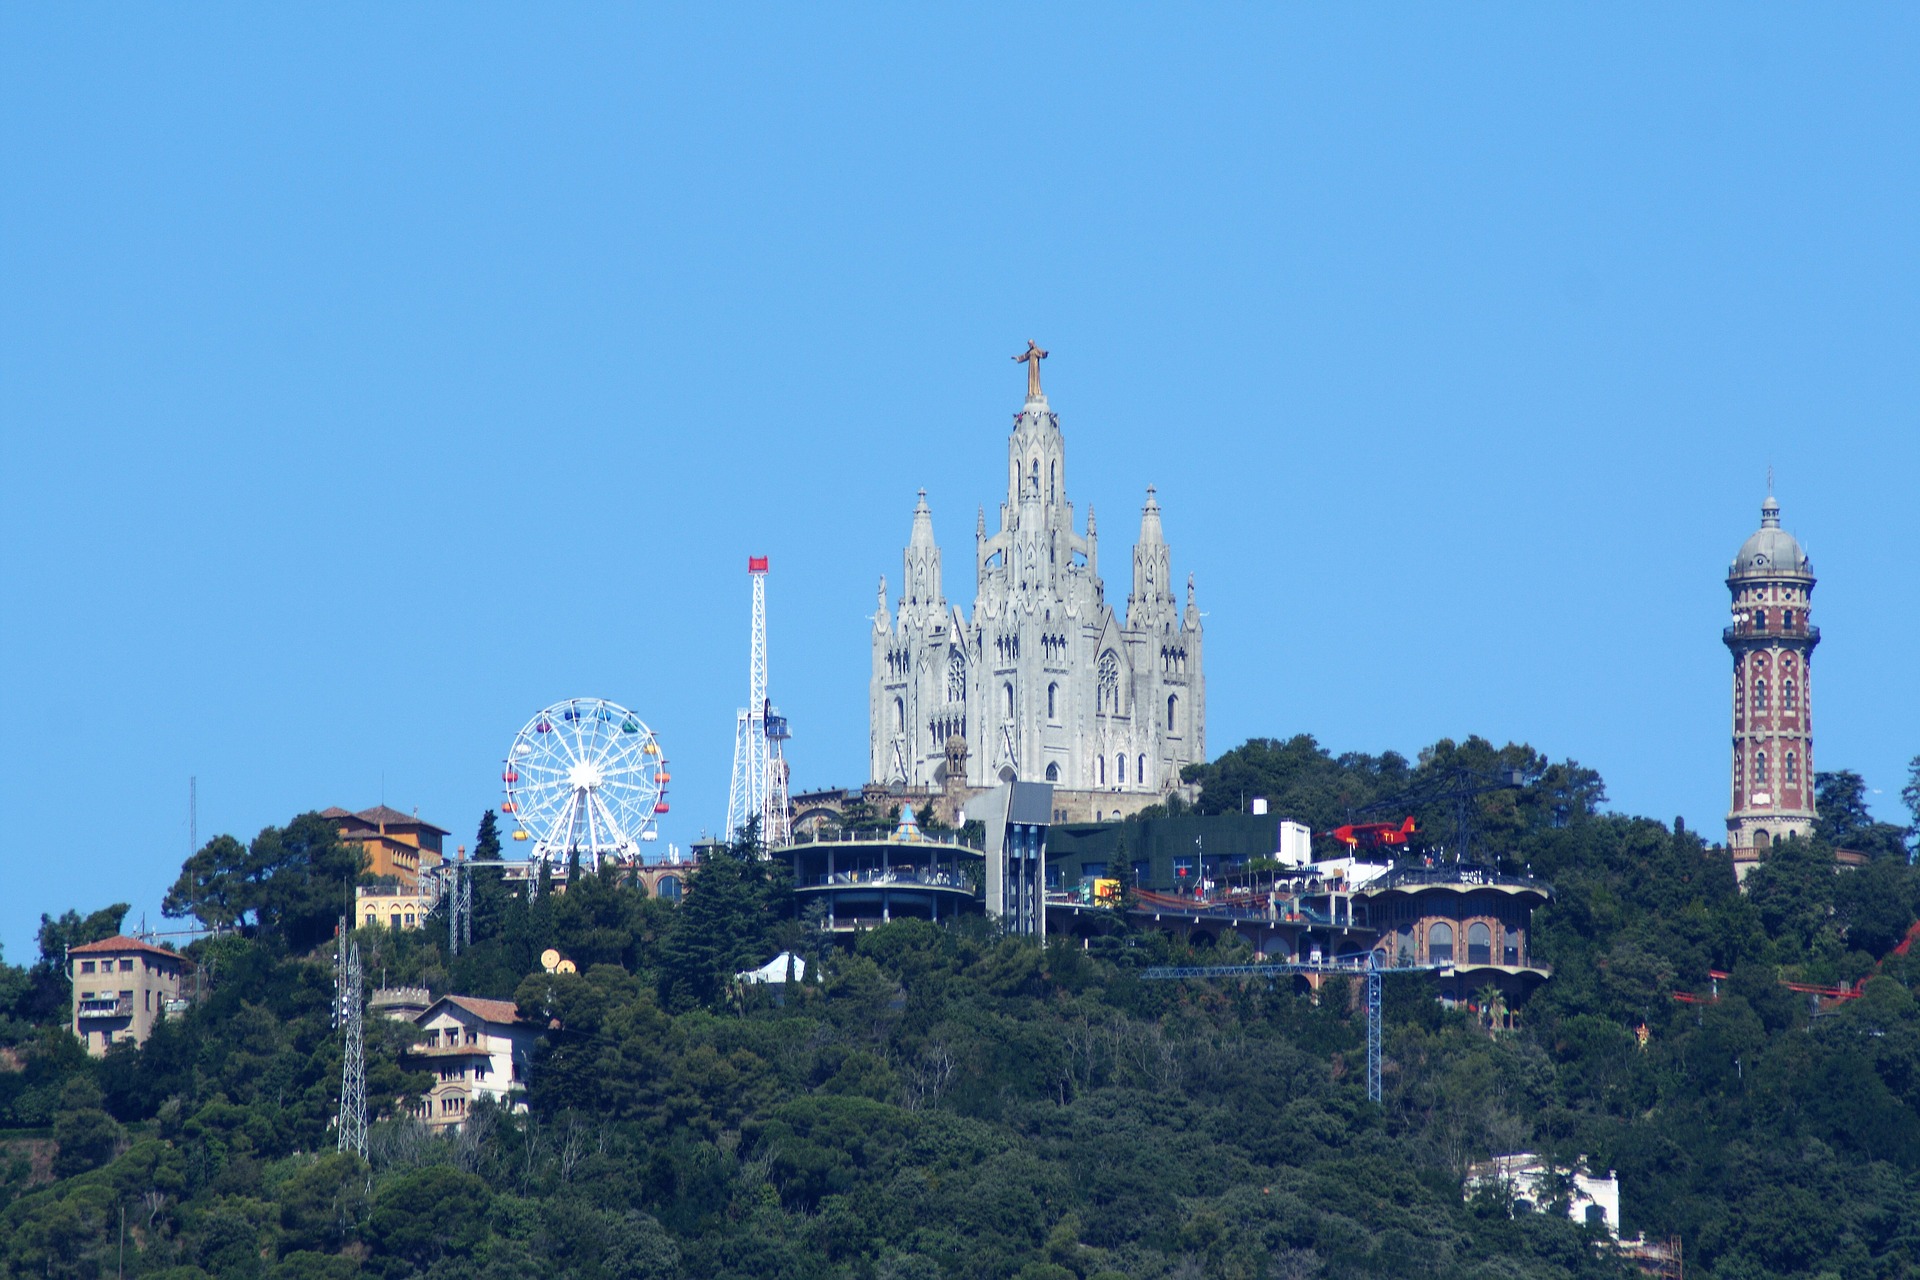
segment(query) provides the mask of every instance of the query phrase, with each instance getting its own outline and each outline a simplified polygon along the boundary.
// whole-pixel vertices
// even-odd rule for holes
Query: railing
[[[1820,639],[1820,630],[1817,626],[1798,624],[1791,626],[1754,625],[1750,620],[1733,624],[1723,629],[1723,642],[1730,644],[1738,641],[1803,640],[1816,645]]]
[[[77,1011],[80,1018],[104,1017],[127,1017],[133,1014],[133,999],[129,996],[109,999],[96,998],[84,999],[80,1002]]]
[[[843,872],[806,878],[797,884],[796,888],[835,887],[888,887],[895,886],[940,888],[969,892],[975,887],[963,877],[941,872],[926,872],[889,870],[884,872]]]
[[[788,850],[809,845],[824,844],[886,843],[918,847],[922,846],[965,849],[975,852],[984,851],[984,839],[977,840],[969,839],[956,832],[919,833],[903,837],[896,825],[882,828],[832,829],[806,836],[796,835],[791,844],[781,847]]]
[[[1413,867],[1397,867],[1369,885],[1369,889],[1400,887],[1404,885],[1443,885],[1447,886],[1527,888],[1551,895],[1552,885],[1531,877],[1503,874],[1493,868],[1477,866],[1453,866],[1433,868]]]

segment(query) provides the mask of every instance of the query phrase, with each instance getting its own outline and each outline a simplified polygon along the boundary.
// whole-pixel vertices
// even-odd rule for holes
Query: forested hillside
[[[953,929],[897,922],[838,950],[795,915],[783,872],[741,845],[710,857],[678,908],[593,875],[530,903],[480,874],[474,948],[449,961],[444,930],[357,933],[372,980],[507,999],[546,1029],[525,1115],[479,1110],[459,1136],[431,1138],[393,1106],[424,1083],[401,1063],[410,1027],[370,1020],[371,1163],[333,1150],[342,1044],[329,1025],[333,949],[314,924],[347,893],[352,864],[309,816],[243,844],[214,842],[184,870],[174,908],[245,928],[190,948],[211,981],[206,997],[136,1048],[89,1060],[65,1030],[64,948],[114,932],[124,907],[47,918],[38,962],[0,975],[0,1259],[18,1276],[453,1277],[1240,1278],[1631,1275],[1595,1229],[1460,1190],[1468,1161],[1527,1149],[1619,1170],[1627,1234],[1682,1238],[1694,1277],[1901,1276],[1920,1264],[1920,960],[1895,954],[1920,904],[1901,829],[1872,824],[1846,774],[1828,781],[1820,836],[1780,847],[1739,894],[1727,854],[1658,821],[1607,814],[1598,776],[1521,747],[1442,743],[1420,758],[1330,756],[1305,739],[1252,742],[1197,772],[1203,810],[1235,809],[1250,794],[1322,828],[1447,767],[1519,769],[1523,784],[1475,798],[1475,848],[1554,884],[1556,896],[1537,916],[1534,952],[1556,971],[1506,1034],[1436,1004],[1413,976],[1389,981],[1384,1105],[1365,1100],[1364,1020],[1337,986],[1316,1003],[1260,981],[1144,983],[1141,968],[1188,957],[1161,935],[1120,928],[1084,949],[998,937],[984,921]],[[780,995],[728,981],[785,948],[809,960],[807,982]],[[1836,986],[1866,978],[1863,998],[1816,1009],[1783,979]],[[1860,870],[1833,872],[1835,842],[1876,854]],[[546,946],[576,961],[577,975],[541,972]],[[1450,839],[1443,805],[1420,815],[1433,841]]]

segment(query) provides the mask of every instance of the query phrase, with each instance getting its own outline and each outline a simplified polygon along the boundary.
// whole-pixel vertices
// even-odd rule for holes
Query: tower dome
[[[1795,537],[1780,525],[1780,505],[1770,493],[1761,505],[1761,526],[1742,545],[1730,569],[1730,578],[1775,577],[1812,577],[1811,563]]]

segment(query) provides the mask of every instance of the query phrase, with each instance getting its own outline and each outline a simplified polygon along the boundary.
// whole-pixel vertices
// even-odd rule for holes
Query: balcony
[[[1810,650],[1821,640],[1819,627],[1798,623],[1792,626],[1757,625],[1749,620],[1743,620],[1723,629],[1723,643],[1729,646],[1742,645],[1765,645],[1775,643],[1803,644]]]
[[[82,1019],[93,1018],[116,1018],[131,1017],[133,1013],[133,1001],[130,995],[125,997],[92,997],[84,998],[78,1003],[77,1016]]]

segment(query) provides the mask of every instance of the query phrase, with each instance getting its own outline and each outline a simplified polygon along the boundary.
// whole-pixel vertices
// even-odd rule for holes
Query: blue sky
[[[1048,346],[1047,388],[1067,434],[1071,497],[1100,511],[1115,599],[1147,483],[1157,484],[1178,575],[1195,574],[1207,621],[1210,749],[1304,730],[1336,749],[1413,751],[1443,735],[1522,740],[1602,770],[1616,806],[1719,831],[1727,796],[1726,564],[1756,522],[1767,471],[1817,570],[1816,763],[1863,771],[1892,818],[1906,760],[1920,750],[1914,538],[1920,218],[1920,21],[1910,7],[1692,6],[346,7],[10,7],[0,14],[0,654],[0,943],[25,961],[38,913],[126,900],[151,916],[187,849],[187,778],[199,778],[199,832],[242,834],[324,805],[413,807],[469,842],[515,728],[546,702],[596,694],[636,707],[666,740],[676,775],[666,839],[682,844],[723,819],[734,709],[745,695],[748,553],[770,554],[774,697],[792,718],[797,785],[863,781],[869,622],[877,576],[898,574],[916,488],[928,489],[955,599],[970,600],[973,511],[997,500],[1024,338]]]

